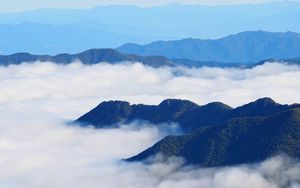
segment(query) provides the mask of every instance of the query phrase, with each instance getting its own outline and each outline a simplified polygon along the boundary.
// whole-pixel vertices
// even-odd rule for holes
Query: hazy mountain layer
[[[100,6],[90,9],[79,9],[75,10],[61,9],[45,9],[29,11],[18,13],[0,14],[0,39],[1,43],[0,48],[0,53],[7,54],[21,52],[26,52],[42,54],[55,54],[63,52],[74,53],[92,48],[115,48],[125,43],[134,43],[145,44],[152,41],[163,40],[170,40],[188,38],[213,39],[244,31],[263,30],[274,32],[284,32],[289,31],[300,32],[300,27],[298,19],[300,15],[300,3],[296,1],[282,1],[257,4],[249,4],[218,6],[202,6],[173,4],[165,6],[146,8],[141,8],[133,6]]]
[[[122,62],[140,62],[146,65],[155,67],[164,66],[172,66],[175,64],[166,58],[161,56],[150,56],[144,57],[136,55],[132,55],[124,54],[112,49],[91,49],[78,54],[60,54],[55,56],[45,55],[34,55],[27,53],[20,53],[4,56],[0,56],[0,64],[5,66],[13,64],[19,64],[25,62],[31,63],[39,61],[42,62],[52,62],[60,64],[67,64],[72,63],[75,61],[79,61],[85,64],[95,64],[104,62],[114,64]]]
[[[186,39],[175,41],[160,41],[151,43],[146,45],[130,44],[125,44],[117,49],[125,53],[144,55],[161,55],[169,58],[178,59],[182,58],[186,59],[202,61],[230,62],[241,63],[254,63],[266,59],[294,58],[300,56],[300,34],[291,32],[281,33],[273,33],[261,31],[257,31],[253,32],[245,32],[215,40]]]
[[[48,55],[35,55],[28,53],[18,53],[10,55],[0,55],[0,66],[15,65],[20,64],[24,62],[30,63],[37,62],[51,62],[59,64],[67,64],[71,63],[75,61],[79,61],[85,64],[95,64],[105,62],[112,64],[116,64],[126,62],[139,62],[152,67],[171,66],[201,67],[203,66],[212,67],[230,67],[247,68],[251,68],[256,66],[261,65],[267,62],[275,62],[291,64],[300,64],[300,58],[282,59],[277,59],[263,60],[258,63],[245,65],[241,63],[229,63],[210,61],[196,61],[185,59],[169,59],[163,56],[141,56],[132,54],[128,54],[122,53],[112,49],[92,49],[76,54],[59,54],[54,56]]]

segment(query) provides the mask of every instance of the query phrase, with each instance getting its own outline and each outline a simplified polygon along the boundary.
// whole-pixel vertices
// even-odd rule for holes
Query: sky
[[[0,12],[16,12],[35,9],[46,8],[90,8],[99,5],[109,5],[113,4],[118,5],[133,5],[145,7],[156,6],[173,3],[192,4],[210,5],[231,4],[255,3],[267,2],[271,0],[45,0],[41,1],[37,0],[9,0],[11,1],[4,0],[0,0]]]

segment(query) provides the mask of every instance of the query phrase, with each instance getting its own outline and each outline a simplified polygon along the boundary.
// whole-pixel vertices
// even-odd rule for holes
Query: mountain
[[[252,68],[258,66],[263,65],[267,63],[279,63],[287,65],[300,65],[300,58],[299,58],[295,57],[297,58],[278,59],[266,59],[254,64],[251,64],[243,67],[248,68]],[[238,65],[234,65],[233,63],[234,67],[239,67]],[[242,67],[241,65],[240,67]]]
[[[113,49],[92,49],[76,54],[68,54],[66,53],[53,56],[49,55],[35,55],[28,53],[18,53],[10,55],[0,55],[0,66],[7,66],[12,64],[17,65],[26,62],[30,63],[38,61],[43,62],[53,62],[59,64],[68,64],[78,60],[85,64],[95,64],[105,62],[112,64],[116,64],[127,61],[132,62],[140,62],[146,65],[154,67],[169,66],[173,67],[175,66],[198,67],[206,66],[209,67],[224,67],[247,68],[252,68],[263,64],[267,62],[277,62],[287,64],[300,64],[300,60],[296,58],[288,59],[281,59],[277,60],[273,59],[269,60],[264,60],[258,63],[254,64],[246,65],[238,63],[227,63],[196,61],[185,59],[169,59],[165,57],[161,56],[142,56],[131,54],[127,54],[119,52]]]
[[[262,98],[255,101],[236,108],[232,108],[220,102],[216,102],[201,106],[187,100],[171,99],[164,100],[158,105],[130,105],[130,103],[123,101],[113,101],[103,102],[74,122],[83,126],[92,125],[98,128],[116,127],[119,122],[126,123],[136,120],[145,120],[150,122],[159,126],[163,123],[177,122],[184,133],[178,136],[168,136],[154,145],[139,154],[128,159],[129,162],[138,161],[153,162],[153,157],[160,155],[166,158],[171,157],[183,157],[187,164],[191,164],[208,167],[224,166],[258,162],[279,154],[285,154],[300,160],[300,104],[286,105],[282,105],[269,98]]]
[[[241,64],[235,64],[212,62],[207,62],[195,61],[184,59],[169,59],[162,56],[142,56],[131,54],[127,54],[119,52],[113,49],[92,49],[76,54],[69,54],[65,53],[52,56],[50,55],[36,55],[28,53],[19,53],[8,55],[0,55],[0,66],[6,66],[12,64],[18,65],[24,62],[34,62],[38,61],[43,62],[49,61],[60,64],[68,64],[74,62],[75,60],[79,60],[85,64],[96,64],[101,62],[105,62],[109,63],[114,64],[125,61],[136,62],[141,62],[146,65],[154,67],[167,66],[175,66],[198,67],[206,66],[211,67],[245,67]],[[262,65],[265,62],[261,62]]]
[[[234,109],[227,105],[219,102],[210,103],[206,105],[199,105],[188,100],[170,99],[164,100],[158,105],[131,105],[127,102],[123,101],[110,101],[101,103],[89,112],[79,118],[74,122],[83,125],[92,125],[98,128],[114,127],[119,123],[124,123],[139,120],[148,121],[154,124],[167,123],[174,122],[179,124],[182,131],[188,133],[196,130],[201,127],[208,126],[214,126],[231,119],[243,117],[263,117],[298,107],[300,108],[300,104],[288,105],[282,105],[275,102],[269,98],[263,98],[256,101]]]
[[[13,64],[17,65],[26,62],[34,62],[38,61],[42,62],[46,62],[48,61],[60,64],[68,64],[73,62],[77,60],[81,61],[84,64],[95,64],[105,62],[113,64],[126,61],[135,62],[140,62],[146,65],[155,67],[164,66],[174,66],[174,63],[167,59],[163,57],[159,56],[151,56],[143,57],[141,56],[124,54],[112,49],[91,49],[78,54],[60,54],[55,56],[45,55],[34,55],[27,53],[20,53],[4,56],[6,55],[0,55],[0,65],[5,66]]]
[[[196,61],[208,61],[223,62],[242,63],[246,64],[259,62],[264,59],[286,59],[300,56],[300,34],[291,32],[279,33],[274,33],[262,31],[252,31],[244,32],[214,40],[187,39],[170,41],[158,41],[145,45],[131,44],[126,44],[118,48],[119,51],[126,53],[144,55],[160,55],[175,59],[188,59]]]
[[[241,68],[248,68],[254,66],[256,66],[256,64],[246,65],[242,63],[228,63],[224,62],[208,61],[201,61],[185,59],[169,59],[177,65],[189,67],[213,67],[230,68],[236,68],[234,67]],[[261,61],[262,64],[266,63],[268,61]],[[272,62],[278,61],[274,59],[273,58]],[[286,62],[284,61],[279,61],[280,62]],[[296,64],[300,64],[300,63],[296,63]],[[294,62],[293,64],[295,64]],[[260,63],[259,65],[261,65]]]
[[[268,116],[262,117],[243,117],[231,119],[221,123],[217,126],[206,127],[202,127],[192,133],[179,136],[169,136],[143,152],[127,160],[130,161],[138,161],[145,160],[158,154],[168,157],[175,156],[184,158],[188,164],[195,164],[201,166],[210,167],[234,165],[259,162],[276,155],[284,153],[293,158],[300,159],[300,108],[294,108]]]
[[[281,61],[289,63],[290,64],[298,64],[299,66],[300,62],[300,57],[296,57],[298,58],[291,58],[283,60]]]
[[[43,9],[21,12],[0,14],[0,54],[9,54],[24,51],[37,54],[49,54],[53,55],[61,52],[76,53],[85,49],[98,48],[114,48],[128,42],[142,44],[146,44],[152,41],[165,40],[172,40],[186,38],[215,39],[239,32],[252,30],[264,30],[272,32],[284,32],[289,31],[300,32],[300,27],[298,19],[300,14],[300,3],[296,1],[275,1],[275,2],[248,4],[208,6],[173,4],[155,7],[117,6],[99,6],[88,9]]]
[[[182,115],[198,107],[198,105],[190,101],[184,100],[169,99],[162,102],[158,105],[144,105],[140,104],[136,105],[131,105],[127,102],[123,101],[113,101],[103,102],[89,112],[84,115],[76,120],[75,123],[79,123],[82,125],[93,125],[97,128],[102,128],[115,126],[117,123],[124,122],[128,122],[136,120],[143,120],[151,122],[157,124],[159,123],[174,122]]]

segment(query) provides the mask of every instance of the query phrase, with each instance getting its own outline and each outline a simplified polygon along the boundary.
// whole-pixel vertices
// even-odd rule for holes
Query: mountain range
[[[43,9],[12,13],[6,13],[0,14],[0,54],[8,54],[20,52],[26,52],[38,54],[48,54],[52,55],[63,52],[72,53],[77,53],[84,50],[94,48],[115,48],[129,42],[133,43],[144,44],[160,40],[176,40],[184,38],[214,39],[245,31],[264,30],[272,32],[284,32],[289,31],[300,32],[300,26],[297,21],[300,15],[300,3],[296,1],[276,1],[265,3],[209,6],[191,5],[173,4],[155,7],[117,6],[99,6],[89,9]]]
[[[27,53],[20,53],[9,55],[0,55],[0,65],[5,66],[14,64],[15,66],[24,62],[30,63],[38,61],[41,62],[53,62],[59,64],[67,64],[72,63],[75,61],[79,61],[85,64],[96,64],[104,62],[112,64],[116,64],[122,62],[140,62],[146,65],[154,67],[167,66],[174,66],[174,63],[166,58],[161,56],[144,56],[146,57],[136,55],[132,55],[124,54],[112,49],[92,49],[76,54],[59,54],[55,56],[45,55],[34,55]]]
[[[138,120],[148,121],[159,126],[163,123],[177,122],[185,134],[177,136],[169,136],[160,141],[150,148],[133,157],[126,160],[129,161],[146,161],[159,154],[165,157],[183,157],[187,164],[191,164],[209,167],[233,165],[258,162],[266,159],[275,155],[284,153],[292,157],[300,159],[300,104],[286,105],[279,104],[269,98],[262,98],[248,104],[235,108],[229,106],[219,102],[216,102],[201,106],[187,100],[168,99],[157,105],[131,105],[127,102],[123,101],[110,101],[102,103],[92,110],[76,120],[75,123],[83,126],[92,125],[98,128],[116,127],[117,123]]]
[[[92,49],[76,54],[68,54],[66,53],[53,56],[49,55],[36,55],[28,53],[18,53],[10,55],[0,55],[0,66],[17,65],[26,62],[26,63],[41,62],[51,62],[59,64],[67,64],[71,63],[75,61],[79,61],[83,63],[88,65],[101,63],[105,62],[111,64],[115,64],[127,62],[139,62],[145,65],[153,67],[171,66],[172,67],[176,66],[197,67],[207,66],[208,67],[228,67],[249,68],[261,65],[267,62],[278,62],[290,64],[300,64],[300,58],[280,59],[273,59],[263,60],[257,63],[252,64],[234,63],[230,63],[210,61],[195,61],[187,59],[170,59],[163,56],[142,56],[131,54],[122,53],[113,49]]]
[[[146,45],[130,44],[126,44],[116,49],[125,53],[143,55],[159,55],[174,59],[187,59],[195,61],[206,61],[225,62],[248,64],[257,62],[266,59],[294,58],[300,56],[300,34],[291,32],[281,33],[274,33],[262,31],[247,32],[243,32],[235,35],[231,35],[220,39],[214,40],[187,39],[171,41],[158,41]]]

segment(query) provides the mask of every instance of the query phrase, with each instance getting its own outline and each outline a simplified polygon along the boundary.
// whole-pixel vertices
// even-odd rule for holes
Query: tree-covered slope
[[[169,136],[143,152],[127,160],[130,161],[138,161],[145,160],[158,154],[168,157],[175,156],[184,158],[188,164],[194,164],[202,166],[210,167],[258,162],[273,156],[284,153],[294,158],[300,158],[300,108],[295,108],[264,117],[241,117],[228,120],[216,126],[208,127],[203,127],[189,134],[178,136]]]

